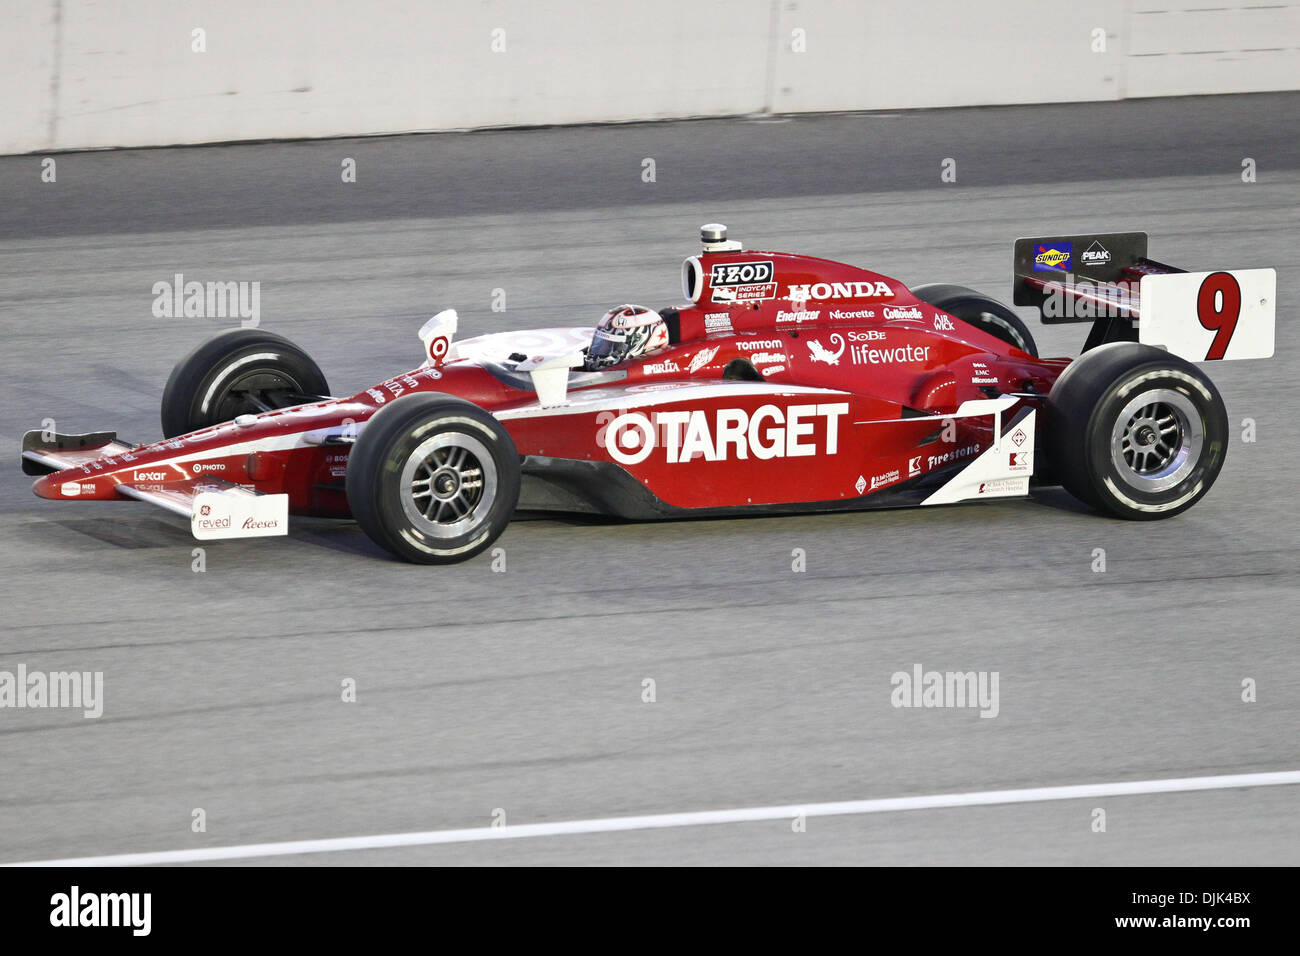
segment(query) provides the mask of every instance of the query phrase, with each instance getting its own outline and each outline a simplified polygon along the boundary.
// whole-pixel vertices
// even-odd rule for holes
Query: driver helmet
[[[667,324],[657,312],[638,305],[624,304],[608,310],[596,326],[584,365],[586,370],[600,370],[618,364],[664,347],[670,343]]]

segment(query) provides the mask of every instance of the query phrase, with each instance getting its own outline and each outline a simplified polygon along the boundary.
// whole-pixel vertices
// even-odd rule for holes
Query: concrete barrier
[[[328,0],[299,5],[240,0],[208,5],[180,0],[16,0],[6,6],[0,40],[1,152],[371,134],[495,126],[556,124],[743,114],[1101,100],[1128,97],[1286,89],[1300,87],[1300,2],[1270,6],[1227,0],[1211,11],[1199,0],[1007,0],[997,3],[954,0],[670,0],[591,3],[587,0],[399,0],[370,4]]]

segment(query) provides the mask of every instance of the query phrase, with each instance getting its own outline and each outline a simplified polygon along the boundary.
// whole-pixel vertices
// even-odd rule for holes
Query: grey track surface
[[[510,823],[1300,768],[1296,468],[1300,440],[1294,251],[1300,219],[1299,95],[499,133],[60,156],[57,184],[40,184],[36,157],[0,159],[0,450],[10,465],[0,489],[0,668],[103,670],[107,710],[97,722],[66,711],[0,710],[0,861],[488,825],[498,807]],[[613,302],[675,303],[679,259],[694,250],[696,226],[718,218],[752,246],[791,249],[864,264],[909,283],[952,281],[1007,296],[1011,239],[1047,231],[1148,229],[1154,254],[1189,268],[1277,266],[1281,305],[1276,359],[1214,367],[1233,425],[1254,418],[1257,442],[1234,442],[1218,486],[1184,517],[1147,525],[1101,520],[1056,491],[1022,502],[871,514],[628,525],[543,519],[516,522],[501,539],[508,571],[494,574],[487,558],[439,570],[389,562],[351,524],[300,520],[290,538],[208,544],[206,573],[191,572],[191,540],[181,523],[140,504],[59,505],[34,498],[17,466],[17,436],[49,417],[65,430],[109,428],[138,441],[158,437],[157,402],[171,364],[223,322],[153,318],[151,284],[173,276],[262,282],[262,323],[307,347],[342,393],[417,363],[416,326],[437,308],[456,306],[468,332],[591,320]],[[807,834],[776,823],[282,858],[279,863],[1300,863],[1296,787],[809,820]],[[1000,672],[1001,714],[892,708],[889,677],[912,667]],[[1044,354],[1076,354],[1083,327],[1035,328]],[[337,182],[340,156],[360,158],[356,187]],[[940,186],[939,162],[957,159],[959,183]],[[1259,182],[1239,181],[1244,156],[1258,161]],[[1095,804],[1108,811],[1107,833],[1089,830]],[[343,678],[357,680],[358,703],[339,701]],[[643,157],[657,158],[657,182],[640,182]],[[1242,679],[1258,681],[1258,703],[1240,701]],[[207,811],[207,833],[190,832],[194,807]],[[793,548],[807,551],[807,573],[791,573]],[[495,288],[506,289],[508,312],[489,310]],[[1106,573],[1091,572],[1094,548],[1106,549]],[[657,702],[641,702],[643,679],[656,681]]]

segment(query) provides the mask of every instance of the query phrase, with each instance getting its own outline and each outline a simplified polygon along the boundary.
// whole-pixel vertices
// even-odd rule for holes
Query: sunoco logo
[[[821,452],[829,455],[838,454],[838,419],[848,413],[848,403],[787,406],[765,405],[752,412],[742,409],[718,409],[711,413],[702,410],[620,414],[603,429],[603,443],[610,456],[620,464],[633,465],[643,462],[659,447],[663,448],[667,464],[684,463],[700,456],[705,462],[753,458],[763,460],[785,457],[813,456]]]

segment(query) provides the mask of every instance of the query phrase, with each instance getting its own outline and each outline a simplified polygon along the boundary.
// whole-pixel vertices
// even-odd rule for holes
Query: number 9
[[[1235,330],[1241,307],[1241,290],[1235,277],[1225,271],[1210,274],[1202,283],[1197,296],[1197,315],[1201,326],[1216,333],[1204,360],[1216,360],[1223,359]]]

